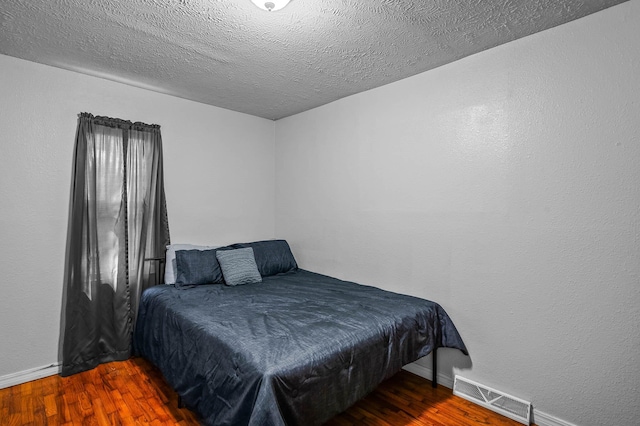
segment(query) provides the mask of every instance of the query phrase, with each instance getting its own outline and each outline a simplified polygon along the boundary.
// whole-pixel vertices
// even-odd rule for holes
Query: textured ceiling
[[[279,12],[265,12],[246,0],[0,0],[0,53],[104,78],[270,119],[278,119],[419,73],[509,41],[576,19],[622,2],[617,0],[295,0]]]

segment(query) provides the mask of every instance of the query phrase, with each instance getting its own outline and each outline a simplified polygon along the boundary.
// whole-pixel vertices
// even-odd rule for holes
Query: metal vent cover
[[[530,424],[531,403],[504,393],[462,377],[456,375],[455,378],[453,392],[454,394],[505,416],[526,425]]]

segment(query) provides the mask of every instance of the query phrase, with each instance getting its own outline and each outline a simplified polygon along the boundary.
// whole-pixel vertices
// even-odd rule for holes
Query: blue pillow
[[[207,250],[200,250],[194,249],[192,250],[180,250],[176,251],[176,270],[177,274],[176,281],[176,286],[187,285],[214,284],[224,282],[223,274],[217,259],[215,249]]]
[[[253,248],[256,263],[261,276],[265,277],[294,270],[298,268],[297,264],[289,246],[285,240],[269,240],[255,242],[234,244],[228,247],[235,248],[245,248],[249,247]]]
[[[226,285],[233,286],[254,283],[260,283],[262,279],[257,267],[254,255],[253,248],[244,248],[229,250],[217,250],[216,255],[222,271]]]

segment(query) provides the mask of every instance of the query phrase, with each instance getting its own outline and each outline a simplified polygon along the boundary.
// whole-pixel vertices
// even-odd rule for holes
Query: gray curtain
[[[61,346],[62,366],[61,374],[65,376],[93,368],[101,363],[129,358],[132,352],[131,339],[137,313],[139,297],[142,291],[160,281],[156,264],[146,259],[163,257],[169,238],[169,232],[163,181],[162,146],[159,126],[138,123],[81,113],[79,117],[76,139],[70,206],[63,301]]]

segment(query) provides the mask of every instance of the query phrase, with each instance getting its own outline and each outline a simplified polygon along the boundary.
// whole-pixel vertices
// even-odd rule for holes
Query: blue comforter
[[[464,343],[446,312],[434,302],[340,280],[302,270],[295,271],[264,278],[262,283],[233,287],[222,285],[203,285],[186,290],[164,285],[149,288],[142,295],[134,340],[135,351],[156,365],[187,406],[195,410],[207,425],[319,425],[342,411],[373,390],[380,383],[400,370],[402,366],[428,354],[436,347],[457,348],[467,353]]]

